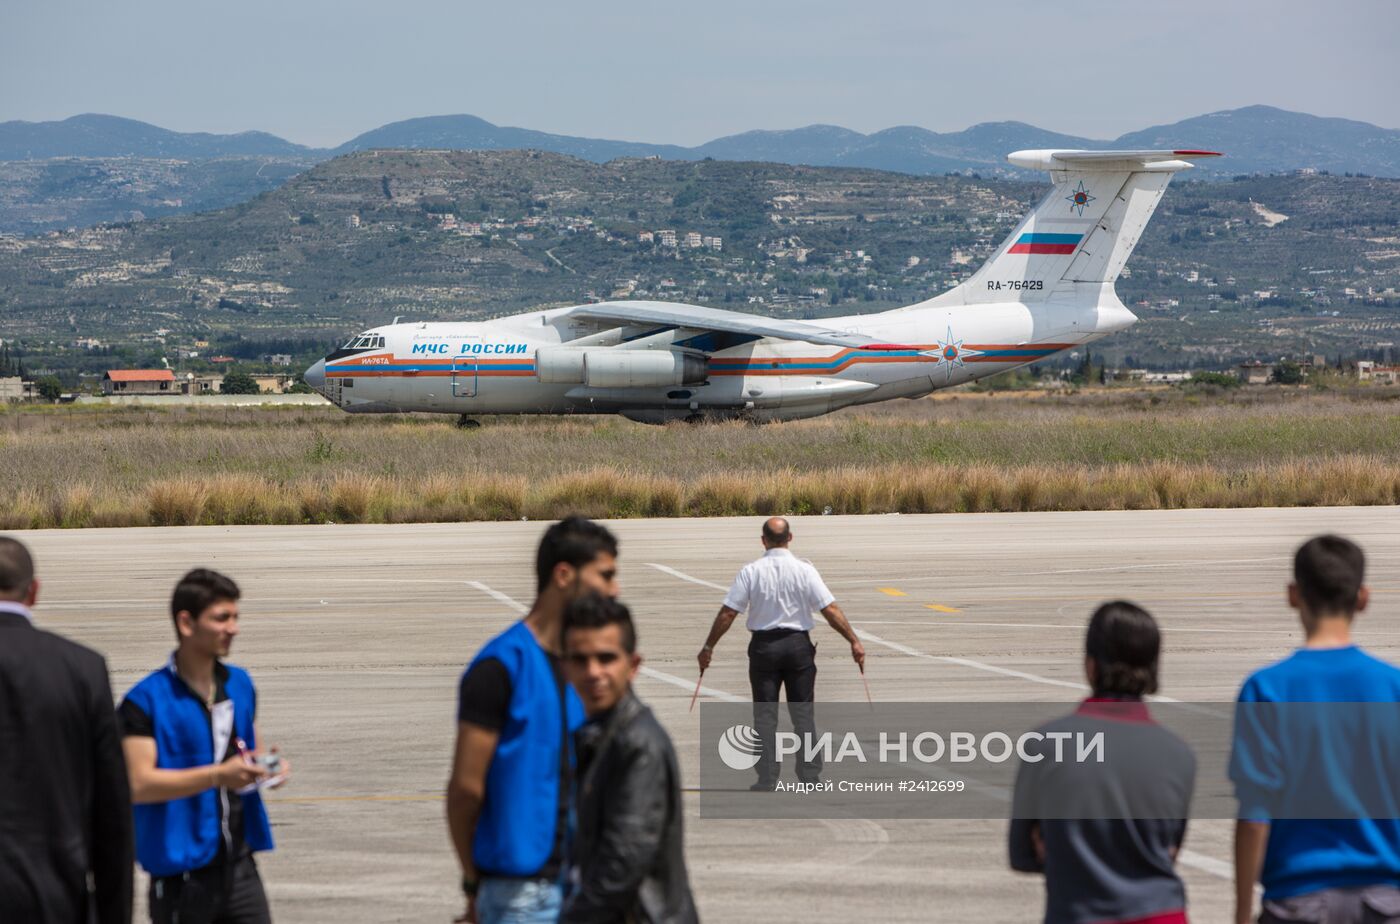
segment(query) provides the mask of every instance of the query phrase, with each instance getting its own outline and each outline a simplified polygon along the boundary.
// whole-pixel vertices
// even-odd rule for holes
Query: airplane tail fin
[[[1220,155],[1206,151],[1119,151],[1031,150],[1011,153],[1007,160],[1020,167],[1050,171],[1054,186],[1050,193],[1020,222],[994,254],[967,282],[925,304],[970,304],[1014,301],[1029,302],[1049,299],[1052,295],[1096,299],[1103,288],[1115,282],[1175,172],[1192,167],[1191,160]]]

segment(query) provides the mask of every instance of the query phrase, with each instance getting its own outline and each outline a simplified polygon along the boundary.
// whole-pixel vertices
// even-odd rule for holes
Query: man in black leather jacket
[[[678,763],[669,736],[651,712],[630,690],[641,663],[629,609],[617,601],[591,594],[575,600],[566,610],[564,624],[565,670],[583,702],[589,719],[577,734],[577,829],[570,852],[570,887],[560,919],[561,923],[604,922],[687,924],[698,921],[684,861],[683,814]]]

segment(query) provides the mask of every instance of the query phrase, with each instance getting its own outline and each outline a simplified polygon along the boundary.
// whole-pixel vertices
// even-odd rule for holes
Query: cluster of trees
[[[261,389],[251,375],[241,372],[230,372],[224,376],[220,389],[220,393],[234,395],[261,394]]]
[[[24,373],[22,355],[18,353],[12,356],[9,343],[0,344],[0,377],[7,377],[18,376],[23,377]]]

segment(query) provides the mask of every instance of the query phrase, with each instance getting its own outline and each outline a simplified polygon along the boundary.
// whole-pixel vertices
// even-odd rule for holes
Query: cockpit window
[[[385,340],[384,335],[362,334],[352,338],[343,345],[342,349],[347,350],[378,349],[383,348],[385,344]]]

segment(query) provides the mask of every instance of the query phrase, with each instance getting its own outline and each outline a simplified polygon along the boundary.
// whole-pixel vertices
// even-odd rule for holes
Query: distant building
[[[78,338],[73,342],[73,346],[78,349],[92,350],[102,348],[103,345],[101,341],[95,338]]]
[[[660,245],[664,247],[677,247],[676,231],[667,229],[665,230],[658,230],[655,234]]]
[[[637,240],[639,244],[652,244],[656,238],[652,231],[643,231],[638,234]]]
[[[345,224],[348,229],[357,229],[361,227],[361,217],[357,214],[351,214],[346,217]]]
[[[1359,381],[1368,381],[1371,379],[1377,364],[1373,361],[1367,360],[1360,360],[1355,363],[1355,372]]]
[[[1400,366],[1381,366],[1377,365],[1372,369],[1370,379],[1374,383],[1380,385],[1400,385]]]
[[[102,378],[103,395],[166,395],[176,393],[174,373],[168,369],[160,370],[109,370]]]
[[[698,232],[687,232],[685,239],[685,244],[687,248],[697,249],[702,246],[702,235]]]
[[[1241,364],[1238,368],[1238,374],[1242,384],[1268,384],[1272,379],[1275,366],[1271,363],[1265,363],[1258,361],[1254,361]]]
[[[219,356],[214,356],[209,358],[208,362],[215,364],[231,364],[235,362],[235,358],[231,356],[221,355]]]
[[[185,379],[180,382],[180,394],[196,396],[220,393],[224,376],[217,375],[187,375]]]
[[[1109,381],[1132,382],[1145,382],[1148,374],[1146,369],[1118,369],[1105,370],[1104,378]]]
[[[722,238],[718,236],[707,236],[703,238],[702,244],[706,248],[717,252],[722,250]]]
[[[258,386],[261,393],[266,394],[284,394],[292,383],[292,376],[288,374],[276,373],[278,374],[252,374],[251,377]]]
[[[284,367],[292,365],[292,356],[289,354],[271,354],[269,357],[269,363],[274,366],[282,366]]]
[[[20,376],[0,377],[0,402],[15,402],[23,400],[25,396],[24,382]]]

